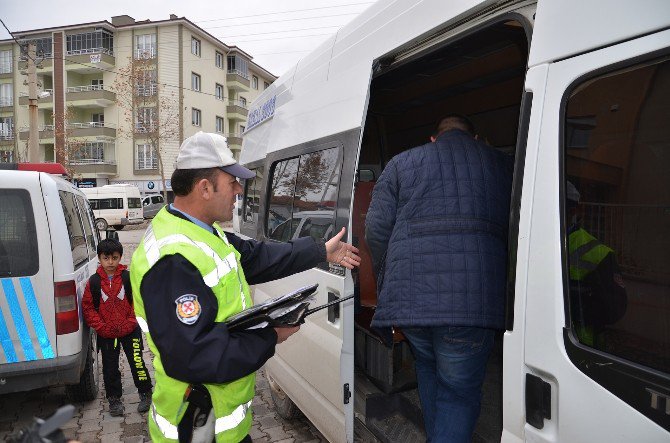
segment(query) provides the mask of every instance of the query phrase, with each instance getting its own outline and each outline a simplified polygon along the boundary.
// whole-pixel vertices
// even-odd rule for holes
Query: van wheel
[[[113,225],[114,229],[118,231],[119,231],[124,229],[125,225]]]
[[[90,342],[87,354],[85,367],[78,384],[72,385],[66,387],[66,392],[70,400],[74,402],[81,402],[94,400],[97,396],[98,392],[98,360],[96,348],[96,336],[93,335]]]
[[[107,230],[108,226],[108,224],[105,219],[99,218],[95,220],[95,226],[98,231],[103,231]]]
[[[296,418],[301,414],[301,412],[294,403],[274,380],[266,373],[266,374],[270,387],[271,396],[277,413],[284,419],[288,420]]]

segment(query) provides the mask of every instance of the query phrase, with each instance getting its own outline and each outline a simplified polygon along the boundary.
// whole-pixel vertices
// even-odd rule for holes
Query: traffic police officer
[[[578,206],[580,199],[580,194],[575,186],[569,180],[566,184],[566,191],[568,214],[571,218],[568,233],[569,269],[572,316],[577,336],[582,344],[601,349],[605,347],[602,341],[602,333],[604,326],[612,324],[622,318],[627,308],[627,297],[624,282],[616,261],[614,250],[602,243],[582,227],[578,215]]]
[[[243,191],[237,178],[250,179],[256,174],[237,164],[223,137],[217,134],[199,132],[182,143],[171,182],[176,200],[156,215],[132,258],[131,275],[137,317],[153,353],[156,384],[149,419],[150,438],[155,442],[191,441],[250,442],[248,434],[252,420],[250,406],[254,395],[255,373],[274,353],[275,346],[296,332],[298,328],[263,328],[231,333],[222,321],[252,305],[249,285],[281,278],[306,270],[324,261],[340,264],[350,269],[361,264],[356,248],[340,240],[344,233],[344,228],[325,244],[308,237],[285,243],[268,243],[245,240],[221,229],[217,222],[231,221],[237,195]]]

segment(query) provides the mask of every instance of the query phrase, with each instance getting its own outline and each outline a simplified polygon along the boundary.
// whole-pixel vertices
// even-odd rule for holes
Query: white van
[[[442,116],[453,113],[466,114],[491,146],[515,157],[515,172],[510,212],[507,320],[491,357],[475,441],[595,442],[670,441],[670,157],[670,1],[657,0],[417,1],[385,0],[376,3],[274,82],[252,105],[240,162],[257,173],[256,179],[247,181],[238,223],[242,236],[271,241],[273,214],[280,214],[285,222],[307,208],[328,207],[335,212],[333,233],[345,225],[350,239],[362,250],[363,264],[357,273],[327,263],[282,280],[254,287],[257,302],[308,284],[319,283],[317,304],[356,293],[356,300],[310,316],[299,333],[282,345],[266,367],[278,411],[289,417],[297,406],[332,443],[371,437],[384,441],[420,441],[424,438],[411,353],[401,334],[396,334],[393,348],[384,347],[369,326],[376,304],[375,282],[362,232],[373,184],[391,157],[406,149],[427,143]],[[580,190],[583,227],[614,251],[629,297],[623,318],[606,327],[598,345],[585,345],[575,333],[568,267],[566,185],[568,179]]]
[[[81,311],[81,300],[87,280],[96,270],[98,262],[96,251],[99,238],[94,226],[91,208],[83,193],[70,183],[58,177],[42,172],[0,170],[0,394],[30,390],[43,387],[65,385],[72,401],[82,401],[96,399],[98,388],[98,365],[95,334],[85,323]]]
[[[102,231],[106,230],[110,226],[117,230],[122,230],[126,225],[139,224],[143,222],[143,209],[139,189],[135,186],[127,184],[113,184],[100,187],[88,188],[81,188],[88,199],[95,215],[95,224],[98,230]]]

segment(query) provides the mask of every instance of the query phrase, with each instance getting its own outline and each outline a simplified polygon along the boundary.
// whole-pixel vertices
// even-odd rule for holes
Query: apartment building
[[[200,130],[220,133],[228,138],[229,146],[238,158],[250,104],[276,77],[253,61],[251,55],[234,46],[226,45],[187,19],[173,15],[162,21],[138,21],[124,14],[105,21],[15,32],[14,36],[21,44],[11,40],[0,40],[0,162],[26,161],[29,130],[28,89],[25,73],[27,65],[27,42],[33,42],[37,49],[39,160],[64,163],[80,186],[99,186],[112,183],[129,183],[137,185],[143,194],[163,191],[158,167],[161,158],[167,180],[171,176],[180,141]],[[128,94],[122,93],[124,85],[130,87]]]

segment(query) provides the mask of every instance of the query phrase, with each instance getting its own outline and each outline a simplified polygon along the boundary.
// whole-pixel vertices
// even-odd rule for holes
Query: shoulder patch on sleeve
[[[198,297],[193,294],[185,294],[175,299],[177,317],[183,324],[192,325],[199,319],[201,312],[201,307],[198,301]]]

